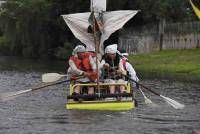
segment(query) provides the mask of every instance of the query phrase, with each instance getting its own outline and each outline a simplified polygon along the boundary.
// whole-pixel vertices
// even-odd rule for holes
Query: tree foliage
[[[0,33],[1,39],[0,46],[1,48],[1,42],[4,42],[4,48],[8,49],[11,55],[17,55],[27,57],[36,58],[63,57],[64,55],[69,56],[71,50],[75,45],[78,41],[76,40],[71,32],[60,15],[65,14],[83,12],[88,12],[90,7],[90,0],[7,0],[7,2],[3,4],[0,10]],[[173,22],[178,21],[183,21],[195,19],[192,13],[188,0],[107,0],[107,10],[121,10],[128,9],[141,10],[141,13],[139,15],[138,24],[151,23],[156,23],[163,19]],[[129,26],[133,25],[135,23],[131,23]]]

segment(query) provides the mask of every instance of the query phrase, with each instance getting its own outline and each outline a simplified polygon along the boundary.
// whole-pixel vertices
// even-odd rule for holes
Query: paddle
[[[56,73],[45,73],[47,74],[43,74],[42,77],[42,81],[46,83],[53,82],[54,82],[62,78],[62,77],[69,76],[67,75],[63,75]]]
[[[136,81],[132,79],[126,75],[123,75],[126,77],[137,84],[151,92],[156,95],[159,96],[164,100],[170,105],[176,109],[183,109],[185,106],[182,104],[181,104],[178,102],[168,97],[166,97],[158,93],[147,87],[140,83],[139,83]]]
[[[56,73],[45,73],[47,74],[43,74],[42,77],[42,81],[46,83],[54,82],[57,81],[63,77],[68,76],[70,75],[63,75]],[[92,80],[90,81],[95,81],[95,80],[97,76],[95,75],[97,75],[96,72],[92,72],[88,77],[87,75],[88,79]],[[71,80],[75,80],[86,77],[86,76],[81,75],[79,76],[71,76],[70,80],[71,78]]]
[[[18,96],[23,94],[26,93],[33,91],[35,91],[46,87],[59,84],[70,81],[71,80],[64,80],[62,81],[56,82],[43,85],[42,85],[38,87],[28,89],[24,90],[16,91],[17,92],[12,92],[4,93],[0,94],[0,100],[7,101],[5,100],[9,100],[15,97],[19,97]]]
[[[153,102],[148,98],[147,98],[143,91],[142,91],[140,87],[139,89],[144,98],[145,102],[145,104],[151,104]]]
[[[145,104],[151,104],[153,102],[148,98],[147,98],[143,91],[142,92],[141,88],[138,87],[140,91],[144,98],[145,102]],[[130,79],[127,75],[121,74],[123,75],[129,79]],[[126,58],[127,61],[127,58],[122,55],[120,55],[124,58]],[[118,53],[119,54],[120,54],[119,50]],[[113,70],[117,71],[114,69],[113,69]]]

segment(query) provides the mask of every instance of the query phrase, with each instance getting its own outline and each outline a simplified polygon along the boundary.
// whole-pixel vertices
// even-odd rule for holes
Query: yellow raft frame
[[[80,101],[82,102],[73,101],[73,99],[68,99],[66,106],[66,109],[70,109],[70,110],[74,109],[83,110],[97,110],[114,111],[119,111],[130,110],[134,108],[135,108],[135,102],[133,98],[134,97],[122,97],[124,98],[120,101],[118,101],[114,98],[113,100],[104,100],[86,101]],[[126,84],[118,84],[100,83],[99,86],[100,86],[100,90],[103,90],[103,87],[111,85],[116,85],[114,86],[120,85],[124,85],[127,93],[131,93],[131,88],[130,83]],[[77,86],[97,86],[97,84],[96,83],[93,83],[89,84],[70,84],[70,95],[72,95],[73,91],[73,89]]]

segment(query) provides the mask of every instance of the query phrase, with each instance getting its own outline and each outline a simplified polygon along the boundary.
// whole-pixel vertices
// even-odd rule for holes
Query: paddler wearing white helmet
[[[124,67],[127,72],[127,76],[137,82],[140,80],[138,78],[136,72],[133,66],[128,60],[128,58],[129,54],[127,53],[125,52],[127,51],[121,51],[120,54],[122,56],[123,64]],[[138,87],[135,82],[132,82],[133,89],[137,89]],[[127,79],[126,79],[127,81],[129,80]]]
[[[122,74],[125,74],[126,72],[124,68],[122,63],[122,59],[120,57],[117,53],[117,44],[111,44],[113,45],[108,45],[105,49],[105,55],[104,55],[100,65],[102,70],[103,70],[102,75],[105,83],[124,83],[125,85],[125,81],[122,79],[124,78]],[[115,91],[115,86],[109,86],[110,92],[112,94],[113,94],[117,91]],[[125,88],[124,85],[120,85],[120,93],[121,93],[125,92]]]
[[[73,53],[74,55],[71,56],[69,60],[69,66],[71,70],[71,73],[74,79],[74,77],[84,76],[84,78],[80,78],[75,81],[75,83],[80,83],[85,82],[89,83],[93,81],[95,81],[96,77],[95,78],[91,76],[95,76],[93,75],[96,71],[96,66],[92,65],[94,64],[90,55],[87,54],[86,49],[83,45],[78,45],[74,48]],[[77,86],[74,90],[73,96],[74,95],[80,94],[81,88],[81,86]],[[94,88],[92,87],[88,87],[88,94],[93,94],[94,92]]]

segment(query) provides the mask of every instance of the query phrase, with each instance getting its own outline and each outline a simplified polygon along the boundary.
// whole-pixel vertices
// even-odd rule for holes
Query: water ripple
[[[185,109],[181,110],[177,110],[169,105],[161,98],[145,90],[144,92],[154,103],[154,105],[145,105],[143,96],[138,91],[136,94],[136,99],[138,100],[139,106],[134,110],[117,112],[77,110],[66,110],[65,107],[68,83],[61,85],[54,86],[41,90],[25,94],[24,95],[9,101],[4,102],[0,102],[0,133],[4,134],[17,133],[23,134],[32,133],[44,133],[53,134],[57,133],[62,134],[66,133],[71,134],[91,134],[95,133],[100,134],[142,134],[179,134],[177,133],[185,134],[198,132],[200,124],[200,84],[175,82],[152,80],[147,80],[142,82],[155,91],[186,105]],[[2,71],[0,74],[0,93],[17,91],[40,85],[41,83],[41,76],[42,72],[29,72],[7,71]]]

